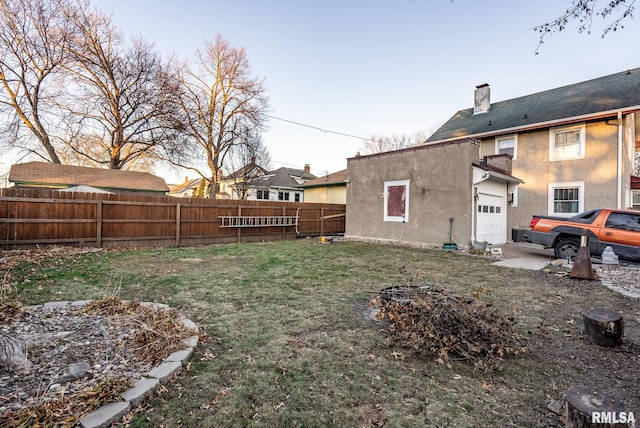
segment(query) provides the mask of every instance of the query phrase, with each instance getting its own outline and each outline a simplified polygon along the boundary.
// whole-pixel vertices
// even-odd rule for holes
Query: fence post
[[[181,236],[181,207],[180,203],[177,203],[176,206],[176,246],[180,248],[181,242],[180,243]]]
[[[237,227],[237,243],[241,243],[241,227]],[[238,206],[237,215],[239,218],[242,214],[242,208],[239,204]]]
[[[96,213],[96,246],[99,248],[103,247],[102,246],[102,225],[103,207],[103,203],[101,200],[97,202]]]
[[[283,223],[286,224],[285,221],[286,211],[286,207],[284,206],[283,205],[282,210]],[[284,241],[286,238],[286,227],[283,226],[281,229],[282,229],[282,240]]]
[[[321,207],[320,216],[320,236],[324,236],[324,214],[325,210],[324,206]]]

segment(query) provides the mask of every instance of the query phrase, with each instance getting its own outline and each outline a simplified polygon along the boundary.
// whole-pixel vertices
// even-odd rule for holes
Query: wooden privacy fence
[[[194,199],[126,194],[77,193],[38,189],[0,188],[0,248],[8,249],[29,247],[45,244],[59,244],[113,247],[184,246],[219,243],[248,242],[291,239],[300,236],[331,235],[345,233],[345,205],[339,204],[298,203],[267,201],[249,201]]]

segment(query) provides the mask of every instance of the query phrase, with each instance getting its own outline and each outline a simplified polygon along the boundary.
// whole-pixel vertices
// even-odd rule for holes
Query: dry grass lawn
[[[31,263],[19,263],[10,270],[10,279],[18,299],[25,305],[54,300],[97,299],[109,294],[132,300],[164,302],[176,308],[199,325],[206,338],[193,355],[187,370],[130,417],[130,427],[325,426],[356,427],[383,426],[392,427],[565,426],[561,416],[549,409],[560,405],[569,386],[592,385],[605,389],[624,400],[640,420],[640,331],[640,303],[611,291],[595,281],[570,280],[548,273],[493,267],[490,258],[450,252],[340,241],[324,245],[313,239],[283,242],[165,249],[106,251],[81,255],[56,255]],[[369,302],[378,290],[395,285],[417,285],[429,282],[466,297],[474,295],[506,312],[516,310],[516,331],[527,337],[529,354],[504,360],[497,371],[478,371],[465,361],[452,361],[451,367],[413,354],[410,349],[385,347],[388,332],[384,323],[370,319]],[[620,310],[625,320],[625,345],[615,349],[598,348],[583,337],[581,311],[598,305]]]

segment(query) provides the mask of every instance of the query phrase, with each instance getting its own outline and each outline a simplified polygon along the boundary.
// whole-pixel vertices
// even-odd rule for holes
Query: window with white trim
[[[567,216],[571,216],[584,211],[584,182],[566,182],[562,183],[549,183],[549,215]]]
[[[278,194],[278,200],[281,201],[289,201],[290,199],[290,193],[288,192],[279,191]]]
[[[550,129],[549,154],[549,161],[555,161],[582,159],[585,157],[585,125],[578,126]]]
[[[517,135],[513,135],[509,136],[496,138],[496,145],[495,150],[496,154],[510,154],[515,160],[517,153]]]
[[[392,181],[384,183],[384,221],[407,222],[409,219],[409,180],[403,180],[401,181]]]
[[[632,192],[632,206],[634,210],[640,210],[640,192]]]

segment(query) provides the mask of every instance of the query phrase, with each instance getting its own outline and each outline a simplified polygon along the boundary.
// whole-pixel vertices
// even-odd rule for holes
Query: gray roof
[[[302,170],[286,168],[283,167],[272,171],[269,171],[263,176],[252,179],[251,183],[252,187],[263,188],[295,188],[299,187],[306,181],[316,178],[316,175],[309,174]]]
[[[524,129],[549,126],[557,122],[573,120],[582,120],[601,115],[613,115],[618,111],[629,111],[640,110],[640,67],[626,71],[566,86],[500,102],[492,103],[488,112],[474,115],[472,108],[459,111],[431,136],[426,141],[427,143],[465,137],[487,136]]]

